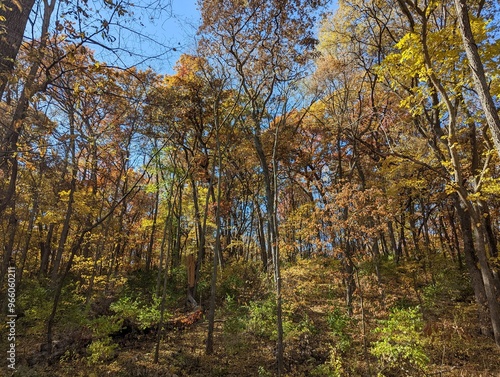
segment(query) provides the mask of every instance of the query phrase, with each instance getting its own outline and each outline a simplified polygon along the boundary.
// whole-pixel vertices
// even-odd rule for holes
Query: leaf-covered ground
[[[399,266],[389,259],[376,266],[371,262],[359,262],[356,276],[358,285],[355,293],[351,318],[347,314],[340,266],[335,259],[317,258],[290,263],[283,268],[283,284],[286,376],[375,376],[379,373],[390,376],[500,376],[500,351],[490,338],[480,335],[472,293],[463,273],[438,258],[427,262],[425,274],[421,264],[407,263]],[[223,271],[218,287],[220,294],[217,311],[214,354],[207,356],[204,351],[208,323],[204,314],[183,311],[175,307],[180,301],[172,301],[169,309],[171,314],[160,348],[159,364],[154,363],[156,335],[154,329],[140,329],[130,326],[126,331],[116,332],[102,347],[102,354],[96,355],[99,351],[91,348],[91,340],[62,345],[68,350],[48,366],[43,359],[38,344],[43,338],[23,339],[24,347],[19,350],[17,376],[125,376],[129,377],[152,376],[172,377],[239,376],[273,376],[275,369],[275,307],[271,281],[252,264],[238,263]],[[64,336],[76,338],[74,332],[70,334],[58,328],[58,340],[64,344]]]

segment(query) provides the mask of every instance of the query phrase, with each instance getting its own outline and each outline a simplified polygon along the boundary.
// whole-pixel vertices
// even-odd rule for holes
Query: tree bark
[[[489,264],[486,250],[485,237],[485,232],[481,220],[479,210],[473,205],[469,209],[473,224],[472,225],[473,235],[475,240],[476,250],[480,270],[484,285],[493,332],[495,342],[500,348],[500,305],[497,299],[497,295],[494,276],[493,275],[491,267]]]
[[[211,282],[211,288],[208,318],[208,329],[206,347],[206,354],[209,355],[213,354],[214,348],[214,344],[213,340],[215,320],[216,294],[217,272],[220,258],[218,257],[222,255],[221,244],[221,215],[220,211],[221,197],[221,174],[222,164],[221,149],[218,126],[216,122],[216,141],[217,163],[217,169],[218,173],[217,180],[217,186],[216,209],[215,213],[216,229],[215,247],[214,249]],[[213,163],[212,176],[215,176],[215,162]]]
[[[455,206],[459,219],[462,236],[464,253],[466,266],[469,274],[476,302],[478,306],[478,313],[480,330],[483,335],[488,335],[489,321],[488,316],[486,294],[484,285],[480,271],[478,267],[478,262],[472,237],[472,228],[471,219],[467,212],[462,208],[458,196],[455,196]]]
[[[455,0],[455,4],[459,23],[459,28],[462,36],[464,48],[468,59],[473,79],[474,87],[477,93],[487,121],[497,153],[500,155],[500,118],[498,113],[488,86],[483,64],[479,54],[477,45],[472,32],[468,11],[467,0]]]
[[[159,196],[160,192],[159,187],[159,175],[156,171],[155,183],[156,187],[155,194],[155,199],[153,211],[153,220],[152,227],[149,239],[146,255],[146,271],[149,271],[152,267],[153,253],[153,249],[154,243],[157,224],[158,211],[160,198]],[[158,165],[156,168],[158,169]]]
[[[260,208],[257,199],[255,199],[256,206],[255,210],[257,213],[257,225],[258,237],[260,248],[261,260],[263,264],[263,269],[266,273],[268,270],[268,260],[266,242],[264,228],[264,223]]]
[[[50,223],[48,226],[47,234],[45,238],[45,242],[42,238],[43,236],[43,224],[39,223],[38,225],[40,241],[40,263],[39,276],[44,277],[47,275],[49,264],[50,257],[52,253],[52,246],[51,248],[52,239],[55,223]]]
[[[388,223],[388,230],[389,236],[392,252],[397,258],[399,261],[399,258],[402,256],[398,254],[400,250],[398,252],[398,247],[396,241],[394,229],[392,220],[391,222],[390,220]]]
[[[35,0],[21,0],[15,1],[11,0],[3,1],[3,8],[0,8],[0,20],[3,16],[6,20],[0,23],[4,30],[0,30],[0,99],[2,98],[10,74],[13,70],[15,61],[23,39],[24,33],[28,19],[35,2]]]
[[[61,261],[69,234],[70,228],[70,224],[74,209],[73,207],[74,203],[74,196],[76,189],[77,176],[78,172],[76,151],[75,130],[75,123],[73,110],[69,110],[70,134],[69,133],[70,140],[70,144],[69,148],[71,160],[71,175],[70,188],[68,198],[68,202],[64,221],[52,269],[52,277],[53,281],[56,281]]]

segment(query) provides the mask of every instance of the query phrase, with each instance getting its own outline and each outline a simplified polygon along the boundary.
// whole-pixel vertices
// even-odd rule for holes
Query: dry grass
[[[491,339],[480,335],[475,319],[476,308],[470,297],[460,301],[451,301],[448,296],[434,297],[432,304],[426,304],[425,287],[429,286],[431,277],[419,273],[415,266],[408,265],[385,272],[380,282],[369,268],[361,268],[359,276],[360,285],[355,292],[352,320],[346,330],[351,340],[349,349],[336,354],[342,376],[375,376],[378,368],[377,359],[369,354],[370,346],[378,337],[372,330],[380,324],[379,320],[387,318],[391,307],[424,304],[425,349],[431,361],[426,376],[466,376],[487,377],[500,376],[500,351]],[[181,330],[171,330],[166,333],[161,345],[159,364],[153,364],[155,341],[153,334],[139,336],[123,344],[113,359],[98,365],[89,365],[85,358],[63,361],[51,366],[20,367],[16,376],[87,377],[99,376],[154,377],[210,377],[229,376],[248,377],[273,375],[275,359],[275,344],[272,340],[260,338],[245,330],[233,332],[227,331],[226,324],[237,315],[244,324],[247,312],[222,307],[218,312],[216,325],[214,354],[206,356],[204,351],[207,329],[205,318]],[[335,261],[323,259],[303,261],[283,269],[283,294],[287,316],[297,324],[307,318],[314,330],[287,339],[285,358],[288,377],[312,376],[322,364],[328,361],[336,341],[327,322],[327,315],[338,308],[345,312],[344,293],[339,265]]]

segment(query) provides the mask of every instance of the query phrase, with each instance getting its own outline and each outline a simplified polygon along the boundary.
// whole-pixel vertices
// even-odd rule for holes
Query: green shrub
[[[268,299],[261,301],[256,301],[250,302],[248,306],[249,316],[247,324],[247,330],[257,336],[274,340],[277,339],[276,301],[274,297],[270,296]]]
[[[218,280],[217,293],[220,298],[225,298],[229,296],[233,298],[238,302],[245,303],[249,301],[259,293],[261,286],[261,271],[259,267],[255,262],[241,260],[239,261],[234,261],[230,264],[227,264],[222,271]]]
[[[404,296],[402,297],[397,299],[392,306],[393,309],[405,309],[414,308],[418,303],[410,298],[406,296]]]
[[[345,372],[343,366],[342,359],[338,352],[336,348],[332,346],[330,349],[329,357],[327,361],[313,369],[311,373],[312,376],[323,377],[341,377],[345,375]]]
[[[123,320],[116,315],[112,316],[102,316],[94,319],[90,321],[89,326],[92,330],[92,335],[93,339],[100,339],[105,337],[120,330],[123,322]]]
[[[228,335],[234,336],[235,334],[239,334],[245,330],[247,325],[248,308],[238,305],[232,296],[228,295],[227,294],[225,302],[225,309],[227,313],[228,318],[224,323],[224,333]]]
[[[258,369],[258,377],[272,377],[273,375],[274,374],[266,370],[263,366],[259,366]]]
[[[45,331],[46,322],[52,311],[54,296],[54,290],[45,286],[41,283],[33,280],[25,283],[19,293],[16,303],[16,308],[25,314],[19,321],[22,331],[26,330],[27,335],[43,334]],[[66,332],[78,329],[87,323],[87,317],[88,311],[85,302],[85,298],[78,293],[77,285],[73,282],[63,286],[55,318],[56,330],[62,329]]]
[[[290,321],[286,321],[284,322],[293,328],[289,330],[288,329],[288,333],[287,337],[290,337],[293,333],[294,335],[307,334],[314,334],[318,331],[314,323],[310,318],[307,313],[301,318],[301,319],[297,325],[296,325]]]
[[[336,347],[342,352],[344,352],[350,347],[352,340],[350,335],[347,330],[351,322],[351,318],[345,313],[344,313],[339,309],[335,307],[335,310],[327,315],[327,322],[334,338],[335,343]]]
[[[449,261],[438,255],[433,259],[432,264],[433,283],[426,286],[422,289],[423,303],[426,309],[433,309],[438,311],[444,308],[442,302],[456,301],[464,301],[469,297],[473,296],[473,291],[469,276],[467,272],[459,270],[457,266]]]
[[[117,346],[109,337],[105,337],[94,341],[89,345],[88,349],[89,355],[87,356],[87,360],[89,364],[96,364],[110,360],[114,357]]]
[[[111,339],[110,334],[120,331],[123,321],[117,314],[113,316],[101,316],[89,321],[89,326],[92,330],[92,341],[87,350],[88,353],[87,360],[89,364],[97,364],[108,360],[114,357],[117,346]]]
[[[248,313],[245,324],[246,330],[256,336],[272,340],[277,340],[277,305],[274,295],[270,295],[267,299],[259,301],[254,301],[250,302],[246,309]],[[305,334],[312,334],[318,331],[307,314],[301,315],[300,316],[290,310],[285,302],[283,304],[282,317],[283,337],[285,341],[289,341],[298,339]]]
[[[145,329],[158,323],[160,318],[160,308],[161,298],[155,296],[152,298],[152,302],[147,302],[138,298],[133,298],[129,296],[124,296],[110,305],[110,309],[115,312],[118,317],[123,320],[127,320],[137,325],[139,329]]]
[[[371,353],[379,359],[381,369],[380,376],[418,376],[423,374],[429,361],[424,349],[424,340],[422,332],[423,322],[418,306],[417,308],[398,309],[394,309],[387,320],[381,321],[379,326],[374,330],[382,339],[372,344]]]
[[[156,288],[158,269],[152,269],[150,270],[137,270],[132,272],[127,276],[127,280],[124,289],[129,294],[133,293],[139,296],[149,296],[150,292],[154,292]]]
[[[52,310],[53,302],[53,297],[50,290],[35,280],[31,280],[24,283],[16,300],[16,310],[21,311],[26,315],[20,319],[19,322],[23,323],[23,328],[27,330],[29,335],[41,333],[45,330],[45,323]],[[32,299],[36,297],[36,300]]]

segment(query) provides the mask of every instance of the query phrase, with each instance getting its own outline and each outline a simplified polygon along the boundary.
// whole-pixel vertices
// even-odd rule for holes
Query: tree
[[[276,213],[277,187],[277,165],[275,148],[271,149],[271,154],[266,154],[262,141],[262,134],[269,125],[269,119],[286,109],[286,98],[287,86],[297,82],[303,73],[315,43],[311,27],[314,21],[314,14],[321,2],[311,1],[303,1],[293,2],[252,0],[246,3],[227,1],[201,1],[202,25],[200,29],[202,35],[201,48],[205,49],[220,62],[229,66],[235,75],[235,85],[242,88],[247,100],[250,114],[241,121],[251,133],[264,182],[266,203],[266,218],[269,225],[269,247],[272,252],[276,288],[278,337],[277,344],[277,365],[278,377],[283,373],[283,331],[282,327],[280,262],[278,244],[278,226]],[[276,126],[273,140],[277,141],[279,128]]]
[[[478,165],[477,144],[470,151],[462,142],[461,131],[475,128],[476,124],[470,121],[470,115],[467,111],[461,112],[463,104],[469,101],[466,93],[459,91],[463,86],[457,85],[457,81],[468,82],[468,77],[464,70],[464,65],[459,54],[459,42],[454,36],[455,25],[444,21],[449,12],[446,7],[439,8],[411,6],[401,3],[402,11],[409,20],[412,30],[401,39],[396,46],[402,52],[389,55],[385,62],[388,68],[399,60],[407,70],[406,74],[414,78],[414,83],[409,86],[406,105],[411,106],[414,120],[426,115],[426,123],[423,119],[418,124],[423,126],[419,130],[430,146],[434,155],[447,170],[449,192],[455,192],[460,199],[460,205],[465,207],[471,219],[474,242],[474,252],[477,257],[491,323],[496,343],[500,345],[500,308],[496,299],[494,270],[487,260],[487,246],[485,242],[487,238],[480,202],[474,195],[481,196],[484,177],[491,162],[491,154],[484,157],[482,170]],[[475,266],[470,264],[475,258],[467,258],[472,280],[481,283],[475,276]],[[477,300],[481,301],[482,286],[475,288]],[[487,136],[483,135],[485,148],[490,149],[490,143]],[[400,65],[392,74],[396,78],[401,72],[402,68]],[[427,97],[432,108],[417,99]],[[465,151],[472,152],[467,158],[463,158]],[[447,51],[443,51],[443,43],[447,44]],[[467,224],[463,223],[463,232],[467,229]],[[469,160],[473,162],[471,172]],[[436,19],[444,22],[435,23]],[[444,42],[443,36],[449,38]],[[446,177],[443,171],[442,178]],[[471,183],[466,178],[470,177]]]
[[[40,37],[40,41],[33,42],[39,49],[39,56],[31,62],[19,98],[13,108],[5,119],[4,129],[0,135],[0,166],[3,178],[1,184],[3,191],[0,197],[0,215],[4,214],[7,208],[10,208],[9,232],[11,241],[15,236],[17,220],[15,211],[16,211],[15,197],[18,174],[19,170],[18,151],[18,141],[20,136],[23,132],[25,127],[24,121],[26,117],[30,102],[35,93],[46,87],[47,83],[39,79],[38,74],[45,52],[49,38],[49,27],[51,18],[55,5],[55,0],[50,1],[52,2],[45,1]],[[3,262],[0,268],[0,278],[3,278],[9,261],[12,255],[12,244],[10,241],[5,248]],[[17,54],[17,50],[11,53]]]
[[[478,46],[474,37],[469,16],[469,10],[466,0],[455,0],[455,4],[458,18],[459,28],[462,36],[464,49],[468,59],[475,89],[484,112],[487,123],[490,130],[492,139],[498,154],[500,155],[500,119],[497,108],[492,97],[487,80],[483,63],[479,53]],[[481,8],[478,13],[480,13]]]
[[[21,1],[4,1],[0,6],[0,99],[2,98],[9,76],[13,71],[16,58],[24,36],[24,33],[28,19],[36,0],[23,0]]]
[[[474,104],[474,97],[468,89],[471,83],[462,54],[462,42],[458,39],[456,16],[452,2],[418,4],[406,1],[397,1],[397,8],[391,2],[375,3],[361,0],[341,3],[338,14],[331,24],[326,24],[328,36],[322,40],[335,52],[335,57],[349,56],[349,67],[359,67],[371,88],[371,95],[364,96],[361,90],[359,98],[370,98],[372,110],[364,113],[369,123],[374,126],[369,139],[354,134],[356,141],[382,163],[378,168],[390,182],[386,192],[400,191],[405,199],[400,205],[396,219],[400,224],[399,246],[391,226],[388,230],[392,246],[399,258],[401,251],[409,249],[405,234],[407,222],[413,242],[414,258],[427,258],[423,250],[429,250],[432,240],[429,230],[437,208],[453,207],[460,222],[466,262],[480,308],[481,317],[488,315],[498,344],[498,305],[494,286],[498,285],[494,266],[488,262],[487,256],[497,254],[488,225],[488,200],[485,191],[489,176],[494,180],[497,173],[489,170],[494,167],[491,153],[492,145],[484,127],[480,126],[484,119]],[[476,37],[486,51],[495,51],[495,38],[488,39],[484,19],[475,23]]]

